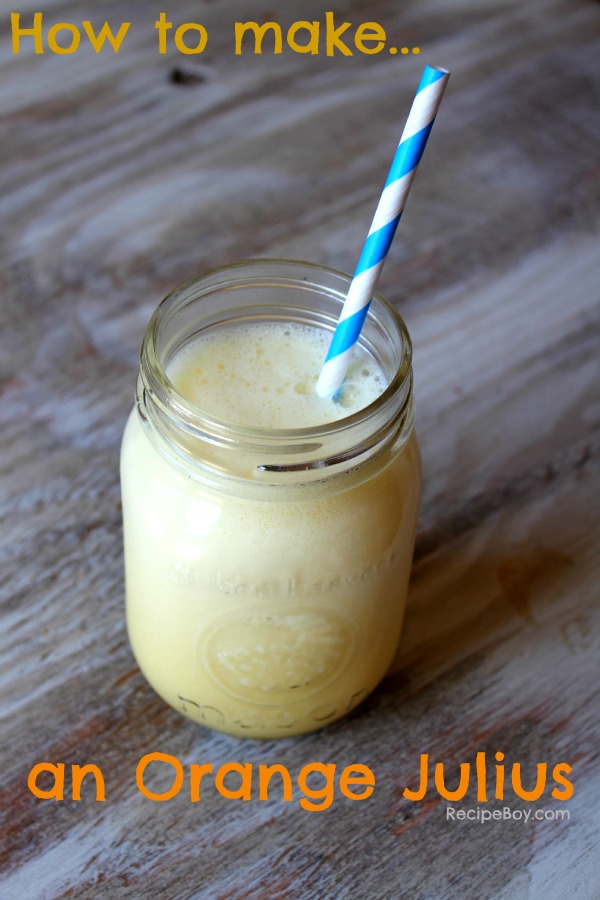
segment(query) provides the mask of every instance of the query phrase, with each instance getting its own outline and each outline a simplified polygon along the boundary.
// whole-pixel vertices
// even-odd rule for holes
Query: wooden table
[[[239,19],[266,21],[324,20],[325,5],[312,0],[284,4],[182,1],[168,5],[172,23],[203,22],[210,38],[202,57],[159,53],[153,24],[162,8],[156,0],[92,3],[51,0],[44,7],[44,31],[61,22],[132,21],[119,55],[82,46],[75,53],[34,55],[31,37],[17,57],[10,52],[9,4],[0,11],[2,250],[3,621],[2,626],[2,898],[346,898],[592,900],[600,896],[597,854],[599,831],[598,430],[599,8],[588,0],[399,3],[334,0],[325,7],[341,22],[377,21],[407,54],[306,55],[293,52],[233,53],[233,23]],[[118,455],[121,432],[132,400],[138,350],[147,318],[169,287],[207,267],[247,256],[292,256],[352,270],[425,60],[451,68],[453,77],[380,287],[403,313],[414,339],[418,428],[424,456],[425,487],[406,626],[394,673],[352,717],[316,734],[280,742],[239,742],[193,725],[160,702],[134,664],[124,626]],[[336,795],[329,809],[315,814],[282,799],[229,801],[209,787],[194,805],[184,789],[169,802],[147,800],[136,787],[135,768],[145,753],[167,753],[182,763],[282,763],[294,777],[310,762],[368,765],[377,779],[374,793],[361,803]],[[523,785],[532,788],[538,763],[548,763],[548,788],[536,804],[514,796],[479,802],[472,783],[465,799],[452,805],[430,787],[421,803],[403,797],[404,787],[417,788],[421,754],[444,764],[449,788],[458,785],[459,765],[486,753],[490,782],[496,753],[522,765]],[[28,772],[43,760],[67,765],[64,801],[36,799],[28,788]],[[96,764],[106,779],[106,801],[97,802],[89,778],[78,802],[70,798],[73,765]],[[572,798],[552,798],[552,767],[561,761],[571,766]],[[448,819],[448,809],[510,811],[510,818],[489,821]],[[547,818],[526,822],[513,813],[544,809]],[[154,779],[165,791],[173,776],[167,765]]]

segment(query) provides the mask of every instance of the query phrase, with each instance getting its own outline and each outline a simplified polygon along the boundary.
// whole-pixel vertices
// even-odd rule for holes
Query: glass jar
[[[373,690],[387,671],[399,642],[414,543],[421,483],[419,450],[413,428],[411,342],[403,320],[381,296],[374,295],[359,343],[382,367],[389,386],[366,408],[326,425],[295,430],[266,430],[238,426],[210,415],[178,394],[166,373],[170,361],[193,338],[210,330],[254,322],[300,322],[333,331],[351,279],[346,274],[308,263],[286,260],[252,260],[210,271],[178,287],[157,307],[143,339],[136,402],[125,430],[121,459],[128,633],[135,656],[148,681],[167,703],[196,721],[225,733],[258,738],[283,737],[319,729],[348,713]]]

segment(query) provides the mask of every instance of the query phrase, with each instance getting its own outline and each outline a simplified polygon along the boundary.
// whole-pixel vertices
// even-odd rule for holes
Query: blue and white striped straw
[[[322,369],[316,387],[317,395],[328,398],[338,390],[345,378],[355,344],[359,336],[379,277],[401,216],[449,77],[449,72],[441,68],[426,66],[422,77],[372,223],[351,283]]]

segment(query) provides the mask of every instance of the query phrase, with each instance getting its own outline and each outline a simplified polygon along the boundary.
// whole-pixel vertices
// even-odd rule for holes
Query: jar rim
[[[293,267],[315,274],[315,281],[305,285],[322,288],[319,277],[325,275],[338,279],[348,287],[351,280],[351,275],[332,267],[302,260],[282,258],[250,258],[208,269],[184,281],[168,293],[155,310],[148,324],[143,340],[140,357],[140,369],[145,388],[159,405],[184,419],[189,429],[218,436],[228,442],[233,439],[244,442],[267,444],[292,442],[296,444],[326,439],[380,417],[383,412],[396,405],[393,400],[412,377],[412,342],[407,328],[400,314],[378,291],[373,292],[367,318],[373,317],[375,310],[384,313],[396,329],[396,335],[388,335],[389,339],[400,338],[402,346],[401,360],[393,376],[380,395],[357,411],[332,422],[295,428],[275,429],[241,425],[208,412],[179,393],[169,378],[157,350],[161,329],[188,303],[201,298],[201,294],[190,299],[189,292],[203,284],[207,290],[227,290],[247,283],[263,269],[264,276],[282,285],[299,284],[299,272],[295,275],[278,274],[277,269]],[[340,308],[346,293],[340,291]],[[238,278],[227,278],[237,273]]]

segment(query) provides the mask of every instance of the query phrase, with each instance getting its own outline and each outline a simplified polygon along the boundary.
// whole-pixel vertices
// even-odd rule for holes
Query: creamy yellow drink
[[[364,408],[381,394],[386,385],[385,375],[375,361],[364,353],[357,352],[341,390],[334,398],[322,399],[315,393],[315,384],[331,337],[323,330],[308,325],[284,322],[259,323],[220,329],[188,344],[174,359],[168,369],[169,378],[179,393],[207,412],[241,426],[270,430],[279,429],[298,429],[321,425],[344,418]]]
[[[149,422],[142,406],[131,413],[123,440],[122,465],[128,631],[136,659],[152,686],[172,706],[207,726],[240,736],[281,737],[314,730],[343,716],[369,694],[385,674],[399,642],[420,496],[419,450],[409,425],[393,437],[346,460],[333,436],[316,436],[336,422],[341,433],[359,426],[356,415],[374,405],[390,379],[370,351],[359,347],[344,386],[336,399],[320,400],[313,391],[330,333],[305,323],[262,320],[211,328],[181,345],[165,365],[167,386],[178,404],[200,411],[216,422],[209,436],[192,434],[189,424],[165,441],[156,439],[156,420]],[[249,436],[289,446],[292,433],[302,449],[261,456]]]

